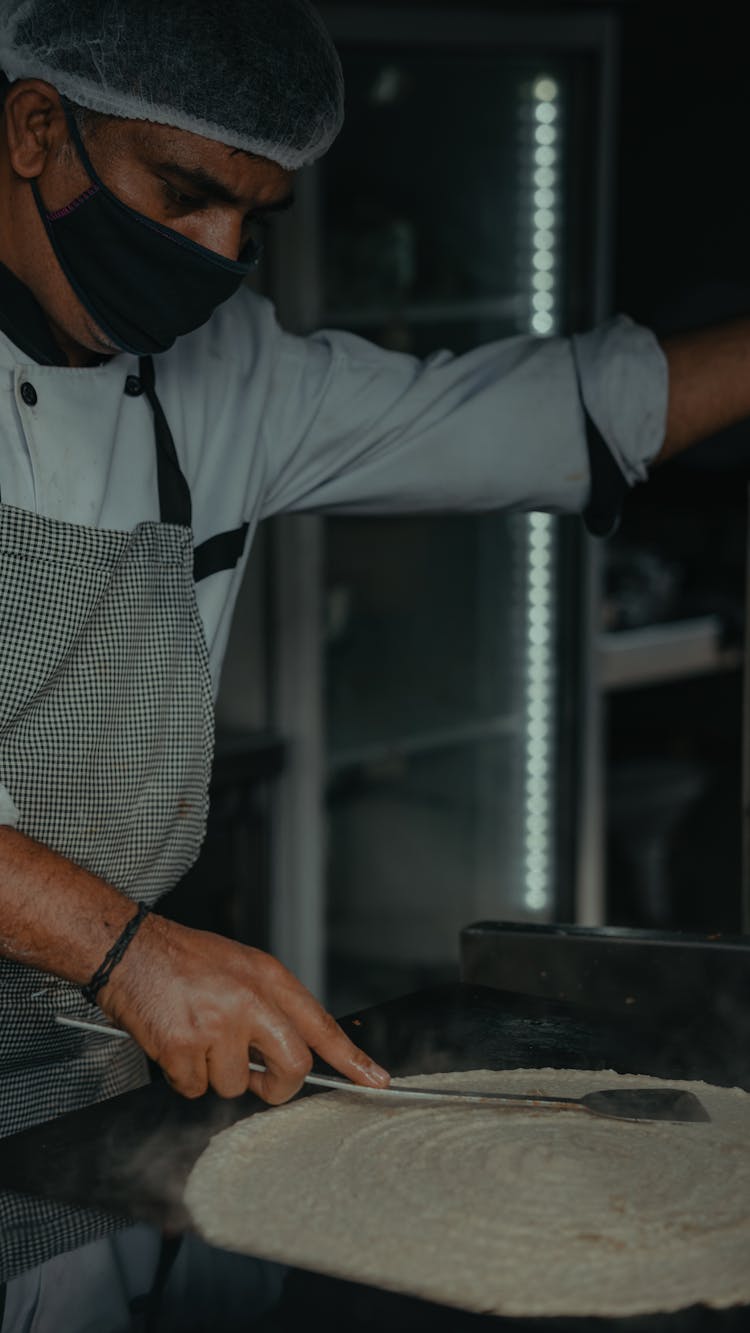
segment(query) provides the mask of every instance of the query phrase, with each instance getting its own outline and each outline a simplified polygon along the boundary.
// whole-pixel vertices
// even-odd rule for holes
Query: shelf
[[[604,691],[611,692],[682,678],[738,669],[744,656],[739,649],[721,647],[722,624],[718,617],[709,616],[600,635],[598,643],[600,683]],[[325,766],[331,775],[345,770],[472,744],[501,737],[522,734],[523,720],[520,716],[511,714],[464,722],[331,749]]]
[[[326,767],[329,774],[334,774],[351,768],[383,763],[393,759],[428,753],[442,749],[453,748],[521,733],[522,719],[515,715],[505,715],[437,729],[433,731],[401,736],[381,741],[376,741],[332,751],[327,758]]]
[[[725,648],[721,646],[722,625],[718,616],[708,616],[682,621],[646,626],[638,629],[602,634],[598,641],[600,682],[603,690],[610,692],[682,678],[737,669],[742,664],[743,654],[739,648]]]
[[[437,302],[425,302],[403,305],[391,304],[366,308],[358,307],[326,311],[319,322],[321,327],[367,328],[397,321],[408,325],[500,319],[517,321],[523,310],[526,298],[515,295],[505,297]]]

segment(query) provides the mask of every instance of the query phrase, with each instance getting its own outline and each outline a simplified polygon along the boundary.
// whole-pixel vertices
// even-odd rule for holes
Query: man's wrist
[[[118,890],[50,849],[7,826],[0,828],[0,955],[59,977],[81,987],[89,983],[104,957],[132,918],[136,905]]]
[[[108,985],[114,970],[121,962],[151,908],[144,904],[139,904],[128,923],[108,951],[100,965],[88,983],[82,989],[83,998],[91,1004],[96,1004],[99,993]]]

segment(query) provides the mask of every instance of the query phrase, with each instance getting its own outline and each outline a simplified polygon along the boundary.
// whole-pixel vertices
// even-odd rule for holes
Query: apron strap
[[[162,523],[192,527],[192,503],[189,487],[181,469],[172,434],[164,412],[156,393],[154,361],[151,356],[140,358],[140,377],[143,389],[154,414],[160,513]]]

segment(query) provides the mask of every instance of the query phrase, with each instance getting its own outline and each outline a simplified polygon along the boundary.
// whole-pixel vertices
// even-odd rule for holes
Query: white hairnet
[[[77,104],[101,113],[170,125],[270,159],[290,171],[312,162],[327,152],[343,122],[343,79],[339,58],[323,22],[309,0],[0,0],[0,67],[10,79],[39,77]]]

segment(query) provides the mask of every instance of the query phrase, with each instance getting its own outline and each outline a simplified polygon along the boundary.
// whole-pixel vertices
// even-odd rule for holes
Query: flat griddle
[[[420,992],[346,1016],[341,1024],[353,1039],[395,1075],[477,1068],[551,1067],[604,1069],[707,1081],[750,1090],[750,1049],[733,1044],[725,1028],[699,1017],[679,1027],[657,1024],[635,1015],[606,1015],[576,1004],[505,992],[486,986],[458,984]],[[158,1077],[148,1086],[0,1141],[0,1187],[97,1209],[134,1221],[148,1221],[174,1233],[190,1227],[180,1196],[189,1171],[213,1133],[250,1114],[273,1114],[252,1095],[227,1103],[211,1094],[193,1103],[181,1099]],[[678,1314],[620,1319],[508,1319],[473,1315],[359,1285],[292,1270],[282,1302],[260,1326],[269,1333],[291,1333],[316,1322],[352,1333],[386,1329],[456,1333],[483,1328],[499,1333],[515,1330],[566,1333],[573,1330],[631,1333],[733,1333],[750,1325],[750,1307],[715,1312],[699,1307]],[[323,1095],[310,1088],[300,1095]]]

